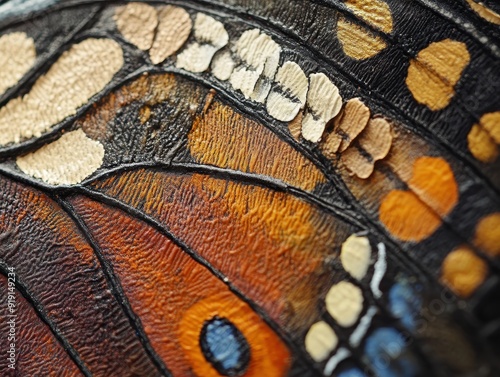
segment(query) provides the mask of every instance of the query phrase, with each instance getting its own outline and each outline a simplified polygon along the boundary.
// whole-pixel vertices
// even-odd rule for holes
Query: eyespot
[[[205,322],[200,334],[200,346],[207,361],[223,376],[242,376],[246,371],[250,362],[250,348],[246,339],[240,330],[228,319],[216,316],[210,320]]]

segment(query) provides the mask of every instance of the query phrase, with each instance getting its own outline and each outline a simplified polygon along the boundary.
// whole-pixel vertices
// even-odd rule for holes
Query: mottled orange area
[[[336,219],[325,214],[309,204],[291,195],[257,186],[242,184],[201,175],[178,175],[142,170],[125,173],[94,184],[97,189],[137,208],[161,222],[175,235],[220,270],[249,297],[264,307],[271,317],[285,325],[294,317],[301,317],[302,313],[289,309],[304,307],[288,300],[295,290],[297,280],[302,280],[309,288],[310,296],[301,297],[302,302],[315,306],[317,291],[327,288],[327,280],[321,276],[325,271],[322,263],[327,256],[334,254],[337,246],[336,238],[344,239],[352,230]],[[305,321],[314,321],[309,316]]]
[[[15,311],[16,331],[15,336],[16,350],[16,376],[45,376],[49,377],[62,376],[81,376],[81,372],[55,337],[48,326],[39,318],[34,309],[26,300],[19,291],[15,290],[15,300],[16,306]],[[0,330],[3,338],[0,344],[0,351],[2,356],[0,360],[0,369],[5,377],[10,375],[7,371],[12,370],[8,368],[8,351],[10,342],[8,338],[10,328],[8,315],[11,314],[7,306],[7,298],[8,290],[7,279],[4,275],[0,275],[0,295],[3,299],[0,306]]]
[[[379,36],[370,31],[367,27],[359,25],[350,21],[341,14],[338,19],[337,30],[337,35],[344,51],[349,57],[359,60],[367,59],[373,57],[381,51],[387,46],[384,40]],[[354,14],[369,25],[385,33],[390,33],[393,29],[393,23],[391,11],[387,3],[380,0],[347,0],[345,4]]]
[[[468,145],[470,151],[473,156],[480,161],[486,163],[490,163],[496,160],[500,152],[500,112],[491,112],[483,115],[478,124],[473,125],[473,126],[467,137]]]
[[[484,217],[480,220],[476,227],[475,237],[474,242],[479,248],[488,254],[493,257],[500,257],[500,213],[496,212]]]
[[[280,372],[277,376],[283,374],[289,362],[288,351],[276,334],[257,316],[249,306],[231,293],[225,284],[166,237],[146,224],[133,218],[121,211],[83,197],[77,197],[72,200],[74,207],[87,224],[102,253],[111,264],[131,305],[132,309],[139,317],[152,346],[174,375],[190,376],[193,368],[197,376],[218,376],[208,362],[200,363],[198,356],[204,361],[199,344],[199,337],[203,322],[217,316],[226,317],[235,323],[245,336],[251,347],[254,358],[253,363],[255,367],[275,364]],[[204,312],[199,310],[208,306],[211,309]],[[193,318],[194,312],[200,317]],[[271,349],[279,355],[274,356]],[[185,350],[187,357],[182,357]],[[279,361],[275,357],[283,357]]]
[[[270,176],[305,190],[313,190],[317,184],[325,181],[323,174],[308,160],[291,146],[282,140],[262,125],[245,117],[229,107],[217,102],[213,102],[205,113],[196,120],[189,135],[189,147],[192,155],[200,163],[258,174]]]
[[[449,165],[444,159],[437,157],[420,157],[413,163],[413,174],[407,183],[411,191],[405,191],[395,190],[391,192],[382,200],[379,211],[381,221],[392,234],[403,241],[419,241],[428,237],[440,226],[443,217],[447,216],[456,204],[458,200],[458,188],[452,171]]]
[[[289,352],[282,342],[248,306],[226,292],[214,295],[192,306],[186,313],[182,319],[178,334],[181,345],[190,362],[196,376],[211,377],[217,377],[221,376],[207,361],[199,346],[193,346],[199,342],[200,334],[205,321],[209,320],[216,316],[230,320],[244,335],[250,346],[251,350],[250,363],[244,375],[246,377],[261,377],[265,371],[265,377],[274,377],[285,376],[289,368],[290,360]]]
[[[445,108],[450,102],[455,93],[454,87],[459,80],[465,67],[469,64],[470,59],[470,55],[465,44],[461,42],[449,39],[446,39],[439,42],[432,43],[418,53],[416,58],[411,60],[406,80],[408,88],[417,102],[425,105],[435,111]]]
[[[380,220],[391,233],[398,238],[405,241],[419,241],[428,237],[441,225],[441,218],[438,216],[427,206],[411,191],[404,191],[394,190],[385,196],[380,206]]]
[[[451,252],[444,260],[442,266],[442,275],[441,280],[454,291],[454,292],[463,297],[468,297],[483,283],[488,273],[488,268],[486,262],[479,257],[467,246],[460,246]]]

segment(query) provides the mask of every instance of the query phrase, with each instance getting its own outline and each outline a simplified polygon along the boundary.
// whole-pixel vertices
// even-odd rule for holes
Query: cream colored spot
[[[118,7],[116,10],[114,18],[118,29],[124,38],[142,50],[148,50],[151,48],[158,23],[157,12],[153,7],[144,3],[136,2],[132,2],[124,6]]]
[[[46,74],[37,80],[29,93],[24,96],[13,99],[0,109],[0,145],[5,145],[13,142],[17,143],[22,140],[40,136],[44,132],[67,117],[75,114],[77,109],[88,102],[91,97],[102,90],[110,81],[123,64],[122,50],[119,44],[109,39],[88,39],[74,45],[55,62]]]
[[[388,46],[381,37],[376,35],[367,28],[354,23],[350,21],[341,14],[338,19],[337,30],[337,35],[344,51],[348,56],[354,59],[361,60],[370,58],[376,55]],[[350,9],[361,19],[373,27],[385,33],[390,33],[393,29],[393,24],[391,12],[389,7],[385,2],[378,0],[348,0],[345,5]]]
[[[332,317],[336,320],[338,324],[344,327],[348,327],[354,325],[358,319],[363,307],[363,296],[360,288],[346,281],[342,281],[337,284],[332,286],[326,296],[325,301],[327,310]]]
[[[233,60],[229,51],[223,51],[216,54],[212,62],[211,69],[213,75],[218,79],[224,81],[229,80],[230,77],[233,71],[235,66],[235,62]]]
[[[297,115],[300,110],[304,107],[306,99],[309,84],[306,76],[300,67],[295,62],[287,61],[283,65],[278,71],[275,80],[274,88],[270,93],[267,102],[266,107],[269,114],[276,119],[286,122],[293,120]]]
[[[369,241],[367,237],[360,237],[352,234],[342,245],[340,259],[345,270],[351,274],[355,279],[359,280],[363,279],[367,272],[370,263],[371,253],[371,249]]]
[[[392,145],[393,138],[390,125],[384,118],[376,118],[370,120],[368,124],[358,139],[358,145],[352,145],[342,154],[341,159],[347,169],[355,174],[362,179],[368,178],[373,172],[375,162],[385,158],[389,152]],[[362,154],[361,150],[365,151]]]
[[[231,76],[230,81],[234,89],[239,90],[243,93],[245,97],[260,103],[264,103],[268,95],[271,88],[271,83],[278,69],[281,50],[281,47],[275,42],[267,34],[261,33],[259,29],[252,29],[244,32],[234,46],[234,53],[241,64],[235,68]]]
[[[229,37],[222,23],[209,16],[202,13],[198,13],[194,25],[194,34],[196,42],[192,43],[183,51],[177,56],[177,67],[193,72],[198,73],[206,71],[209,67],[215,53],[223,47],[227,45]]]
[[[470,7],[480,16],[489,22],[494,23],[492,24],[500,25],[500,14],[497,13],[491,9],[485,6],[484,4],[476,2],[473,0],[466,0]]]
[[[159,10],[158,15],[158,25],[155,37],[150,52],[151,61],[155,64],[159,64],[179,50],[186,41],[191,33],[192,23],[190,16],[187,11],[182,8],[169,5]]]
[[[476,159],[485,163],[490,163],[496,160],[500,152],[500,112],[494,112],[483,115],[480,120],[479,124],[475,124],[472,128],[467,137],[469,150]]]
[[[327,123],[339,113],[342,107],[342,98],[337,87],[330,81],[326,75],[319,73],[310,75],[310,84],[307,96],[307,109],[302,124],[302,136],[307,140],[315,143],[319,142],[324,131]]]
[[[311,326],[305,338],[305,347],[310,356],[317,362],[321,362],[325,360],[338,344],[338,337],[329,325],[323,321],[319,321]]]
[[[17,165],[24,173],[36,178],[40,179],[47,183],[55,185],[67,185],[80,183],[84,179],[96,171],[102,164],[104,156],[104,148],[99,142],[89,139],[82,130],[78,130],[66,133],[57,140],[49,144],[30,154],[17,158]]]
[[[406,80],[407,85],[414,98],[417,102],[425,105],[434,111],[442,109],[448,105],[455,94],[454,87],[459,80],[463,71],[470,61],[470,56],[465,43],[447,39],[442,41],[432,43],[427,47],[419,52],[416,58],[411,60]]]
[[[36,51],[34,41],[24,33],[20,32],[16,32],[0,36],[0,96],[9,88],[15,85],[27,72],[34,64],[36,59]]]

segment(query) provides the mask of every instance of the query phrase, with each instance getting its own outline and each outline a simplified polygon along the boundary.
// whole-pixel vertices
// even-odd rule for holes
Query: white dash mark
[[[378,249],[378,258],[375,264],[373,277],[371,281],[370,286],[375,298],[380,298],[382,294],[380,290],[379,286],[386,272],[387,267],[386,256],[386,251],[384,243],[378,243],[377,247]]]
[[[365,315],[361,319],[359,324],[356,328],[352,333],[349,339],[350,344],[354,347],[359,346],[363,337],[367,332],[373,318],[377,311],[376,307],[370,307]]]
[[[324,375],[329,376],[331,375],[340,362],[344,360],[350,356],[351,355],[350,351],[344,348],[340,348],[328,361],[325,366],[324,371]]]

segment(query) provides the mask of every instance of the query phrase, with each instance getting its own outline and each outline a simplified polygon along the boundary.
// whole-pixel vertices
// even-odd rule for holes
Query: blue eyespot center
[[[200,334],[200,347],[206,359],[221,375],[230,377],[243,375],[247,370],[250,360],[250,348],[246,339],[239,329],[228,319],[215,316],[210,320],[205,322]]]

